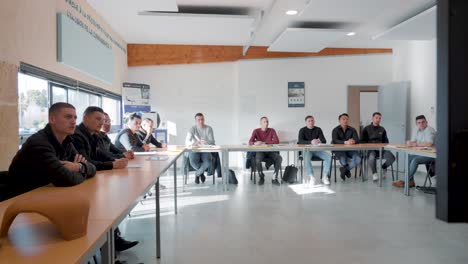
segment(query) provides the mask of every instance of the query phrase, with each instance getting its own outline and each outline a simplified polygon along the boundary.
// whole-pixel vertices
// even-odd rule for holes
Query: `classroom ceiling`
[[[137,1],[119,0],[87,0],[91,5],[128,43],[147,44],[229,45],[252,46],[268,46],[281,47],[286,51],[292,49],[306,52],[317,47],[392,48],[395,38],[378,37],[405,21],[435,5],[436,0],[141,0]],[[411,23],[410,34],[404,34],[404,40],[412,39],[412,32],[427,32],[426,39],[434,38],[436,29],[435,23]],[[338,35],[331,32],[355,32],[355,36]],[[297,10],[299,14],[291,16],[284,14],[288,10]],[[328,37],[326,41],[321,38],[327,30],[334,37]],[[293,34],[298,29],[308,34]],[[397,29],[405,30],[405,23]],[[310,47],[306,44],[298,45],[298,42],[310,43]],[[427,21],[436,21],[433,17]]]

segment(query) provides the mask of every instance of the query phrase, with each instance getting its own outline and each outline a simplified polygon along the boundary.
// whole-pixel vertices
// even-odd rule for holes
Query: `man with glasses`
[[[427,121],[424,115],[420,115],[416,117],[416,124],[417,128],[412,135],[411,140],[407,141],[407,146],[412,147],[433,147],[435,142],[436,130],[428,125]],[[435,160],[429,157],[415,156],[410,156],[409,159],[410,167],[408,171],[409,177],[409,187],[415,187],[414,176],[420,164],[429,164]],[[405,181],[397,181],[392,184],[393,186],[401,188],[405,186]]]
[[[100,148],[106,151],[112,156],[115,158],[122,158],[133,159],[134,157],[134,153],[132,150],[124,152],[123,152],[114,145],[108,135],[111,129],[111,120],[108,114],[104,112],[104,121],[100,131],[98,134],[99,136],[99,148]]]

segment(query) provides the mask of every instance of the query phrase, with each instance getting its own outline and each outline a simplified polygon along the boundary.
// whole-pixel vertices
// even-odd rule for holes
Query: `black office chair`
[[[253,179],[254,183],[255,185],[256,183],[256,175],[258,171],[256,167],[256,164],[255,155],[252,155],[250,158],[251,177],[250,177],[252,182]],[[272,159],[268,158],[265,158],[261,161],[265,163],[265,166],[267,170],[268,170],[270,166],[274,166],[274,162]],[[280,176],[279,180],[281,183],[282,177],[282,168],[280,165],[280,171],[279,169]]]
[[[368,155],[367,151],[368,150],[364,151],[363,160],[362,162],[366,165],[365,167],[366,173],[368,170]],[[392,181],[395,181],[394,171],[393,162],[390,166],[390,168],[392,175]],[[376,164],[380,164],[378,162],[380,158],[380,156],[378,157],[376,157]]]
[[[208,176],[213,176],[213,184],[215,184],[215,172],[217,175],[217,177],[222,177],[221,166],[219,154],[220,153],[214,152],[211,153],[212,157],[212,162],[211,166],[204,172],[207,172]],[[185,153],[183,158],[184,178],[184,183],[187,184],[190,170],[191,171],[197,171],[191,166],[188,154],[189,153]]]
[[[303,158],[304,160],[302,153],[303,152],[299,152],[299,156],[298,158],[300,162],[300,167],[301,179],[301,183],[303,179]],[[312,156],[312,161],[321,161],[321,170],[320,179],[322,179],[323,175],[323,165],[324,161],[323,160],[319,158],[314,156],[313,158]]]
[[[7,179],[8,171],[0,171],[0,202],[9,198],[7,194],[8,189],[7,188]]]
[[[433,161],[425,165],[427,171],[425,180],[424,185],[425,188],[428,180],[429,182],[429,187],[433,186],[432,185],[431,177],[435,176],[435,161]]]
[[[337,173],[336,172],[337,164],[337,160],[339,160],[339,158],[337,157],[335,152],[332,152],[332,161],[334,168],[334,178],[335,184],[337,181],[337,176],[336,178]],[[362,160],[361,158],[361,163],[357,166],[355,168],[355,172],[354,174],[356,180],[357,176],[357,170],[359,166],[360,170],[359,177],[362,177],[363,171],[362,164]],[[362,159],[362,154],[363,153],[359,152],[361,156]]]

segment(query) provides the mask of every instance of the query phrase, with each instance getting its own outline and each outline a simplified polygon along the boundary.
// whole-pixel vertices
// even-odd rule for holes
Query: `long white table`
[[[408,196],[410,195],[409,180],[409,156],[420,156],[432,158],[436,159],[436,150],[437,149],[433,148],[411,147],[406,147],[408,146],[401,144],[403,145],[388,145],[384,148],[387,150],[390,150],[398,152],[403,152],[405,157],[405,179],[404,194]],[[398,159],[397,161],[397,168],[398,166]]]

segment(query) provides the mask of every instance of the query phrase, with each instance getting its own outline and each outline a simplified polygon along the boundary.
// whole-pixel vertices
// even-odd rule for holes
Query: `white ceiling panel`
[[[280,36],[269,46],[268,51],[293,52],[318,52],[327,47],[328,47],[337,41],[345,37],[348,32],[339,30],[327,29],[319,29],[297,28],[288,28],[282,32]]]
[[[124,37],[130,43],[163,44],[183,44],[206,45],[243,45],[248,42],[250,35],[250,29],[255,19],[247,16],[222,16],[200,15],[160,15],[139,16],[136,19],[137,24],[142,26],[133,27],[123,21],[120,27],[124,29],[125,34]]]
[[[393,27],[386,31],[375,36],[374,39],[393,40],[433,40],[436,36],[436,25],[437,15],[436,8],[435,6],[401,23]]]
[[[103,15],[114,13],[120,13],[125,12],[132,13],[142,11],[149,11],[147,10],[156,11],[164,11],[177,12],[178,8],[176,0],[132,0],[134,1],[126,0],[87,0],[87,2]]]

